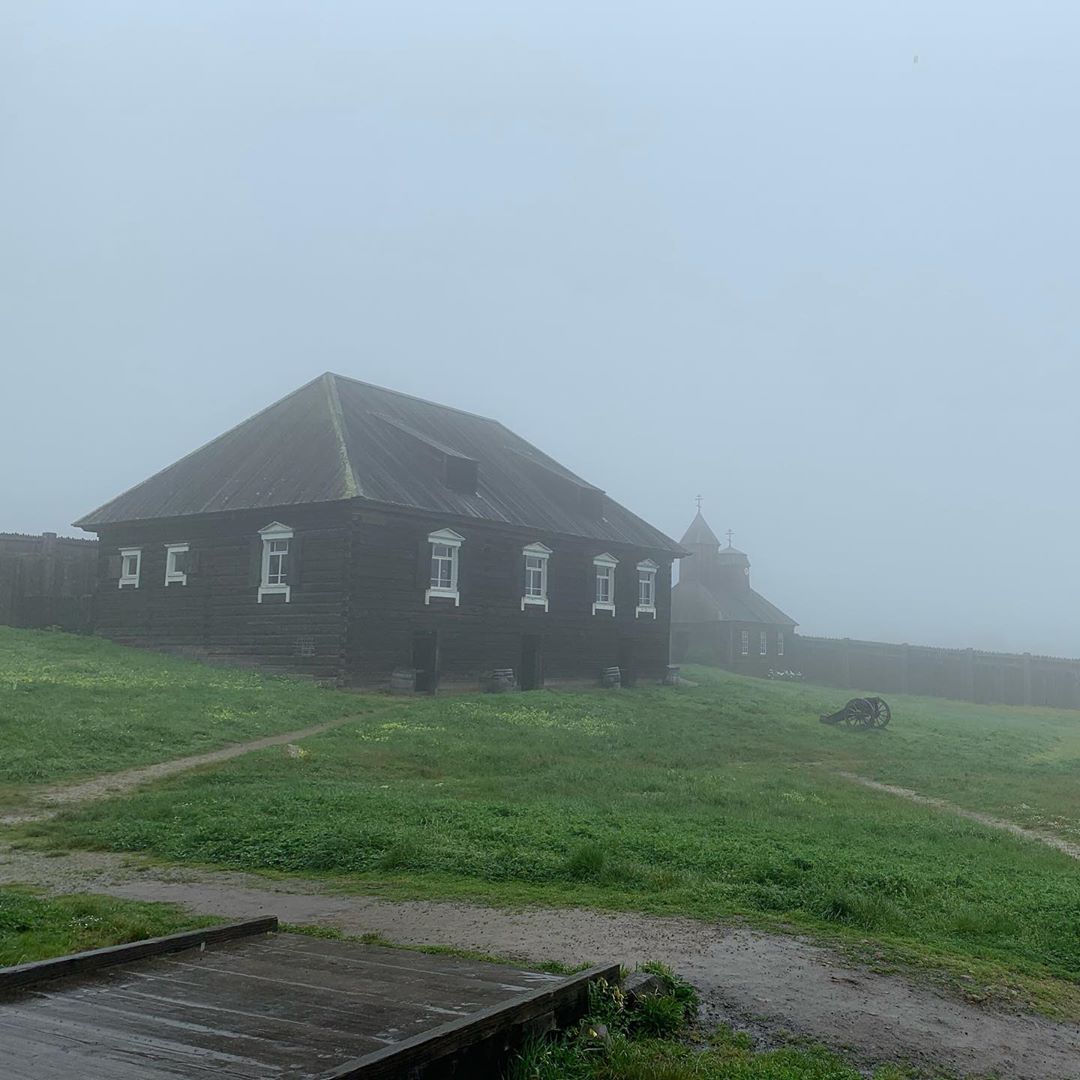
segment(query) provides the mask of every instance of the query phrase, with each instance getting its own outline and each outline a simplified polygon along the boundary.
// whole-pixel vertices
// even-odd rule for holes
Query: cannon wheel
[[[887,726],[891,719],[891,710],[887,702],[883,699],[879,698],[872,699],[874,708],[872,726],[879,729]]]
[[[868,699],[857,698],[849,701],[844,710],[844,721],[850,728],[866,728],[874,726],[874,707]]]

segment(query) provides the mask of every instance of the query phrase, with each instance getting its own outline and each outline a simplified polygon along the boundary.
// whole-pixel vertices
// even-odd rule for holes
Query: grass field
[[[139,902],[94,895],[73,895],[48,898],[22,888],[0,888],[0,967],[25,963],[85,950],[115,945],[213,924],[221,920],[194,917],[169,904]]]
[[[17,630],[0,626],[0,795],[11,797],[14,786],[98,774],[194,753],[346,715],[358,706],[357,698],[293,680],[267,678],[248,671],[227,670],[111,644],[103,640],[58,633]]]
[[[302,759],[267,750],[31,827],[40,842],[141,852],[169,861],[338,878],[353,888],[404,896],[457,897],[500,903],[577,904],[714,918],[737,916],[848,942],[881,963],[919,964],[956,981],[973,995],[1029,1001],[1051,1013],[1080,1015],[1080,876],[1075,862],[1055,851],[955,817],[858,787],[834,774],[846,769],[1074,836],[1080,824],[1080,796],[1073,781],[1080,756],[1080,716],[1072,713],[983,707],[925,699],[893,699],[894,725],[880,734],[837,730],[819,724],[818,713],[843,701],[845,693],[697,671],[698,688],[433,699],[344,698],[363,717],[307,742]],[[232,678],[208,671],[208,684]]]

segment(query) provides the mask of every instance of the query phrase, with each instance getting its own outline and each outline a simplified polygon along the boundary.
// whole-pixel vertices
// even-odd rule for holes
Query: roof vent
[[[454,491],[465,494],[476,494],[478,482],[478,464],[476,460],[460,456],[446,455],[444,459],[445,465],[444,479],[447,487]]]

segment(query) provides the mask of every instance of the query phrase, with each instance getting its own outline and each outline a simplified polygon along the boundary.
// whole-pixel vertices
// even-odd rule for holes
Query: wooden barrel
[[[606,688],[621,688],[621,670],[617,665],[603,669],[601,679],[601,685]]]
[[[481,688],[484,693],[501,693],[513,690],[515,686],[514,672],[512,668],[503,668],[484,673],[481,678]]]
[[[391,677],[391,693],[403,694],[416,692],[417,669],[411,668],[398,668],[393,670]]]

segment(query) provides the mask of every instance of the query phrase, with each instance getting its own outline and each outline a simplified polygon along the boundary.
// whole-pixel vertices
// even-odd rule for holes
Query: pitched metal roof
[[[753,589],[725,590],[721,593],[715,592],[699,582],[679,582],[672,590],[672,623],[691,623],[725,621],[787,625],[793,627],[797,625],[795,621]]]
[[[712,545],[719,548],[720,542],[704,519],[699,509],[696,515],[680,542],[684,547],[695,546],[707,546]]]
[[[786,624],[794,627],[796,622],[768,600],[751,588],[744,591],[728,593],[720,599],[724,619],[735,621],[777,624]]]
[[[679,544],[610,498],[604,497],[601,515],[595,512],[600,491],[496,421],[328,372],[75,522],[87,530],[116,523],[245,509],[280,507],[357,498],[378,504],[430,511],[683,554]],[[446,483],[447,458],[477,462],[478,476],[475,492],[457,490]]]

